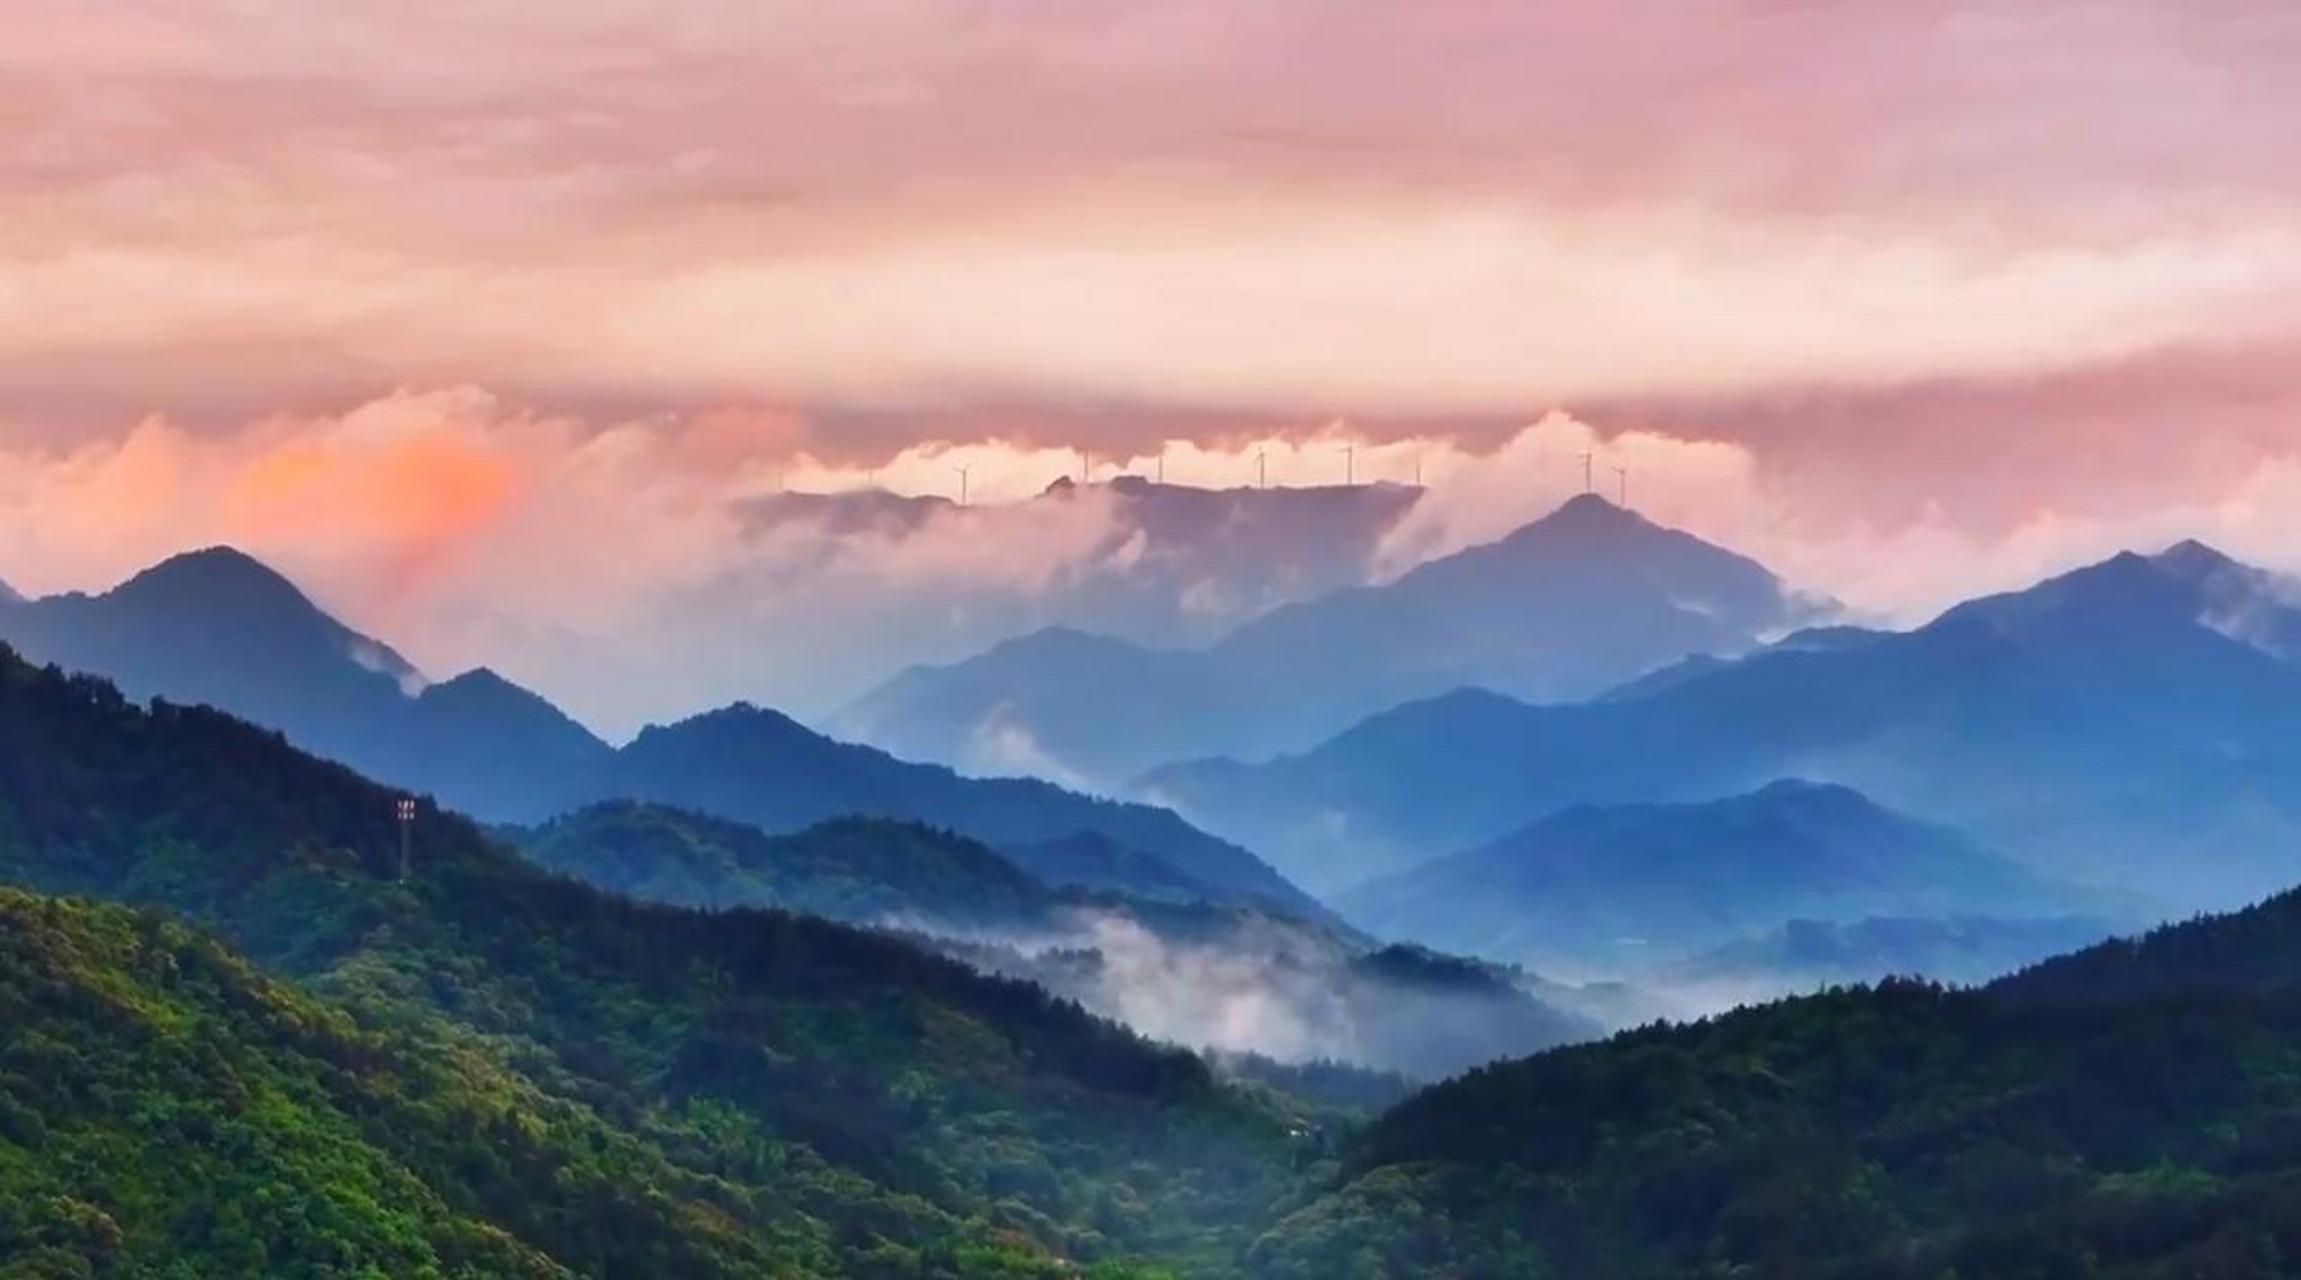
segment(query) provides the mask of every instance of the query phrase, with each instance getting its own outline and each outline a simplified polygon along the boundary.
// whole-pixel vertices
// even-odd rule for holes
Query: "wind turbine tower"
[[[1628,470],[1626,466],[1614,466],[1618,481],[1618,505],[1627,510],[1627,478]]]
[[[1256,457],[1258,469],[1258,488],[1267,489],[1267,449],[1258,449]]]
[[[1354,486],[1354,467],[1355,445],[1345,445],[1342,450],[1345,456],[1346,468],[1346,487]]]
[[[1582,453],[1581,458],[1585,473],[1585,493],[1594,491],[1592,463],[1594,455],[1587,450]]]
[[[968,506],[968,475],[971,468],[967,465],[961,465],[950,468],[959,477],[959,506]]]

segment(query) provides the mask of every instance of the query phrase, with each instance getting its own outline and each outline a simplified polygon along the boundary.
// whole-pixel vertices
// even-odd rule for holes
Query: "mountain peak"
[[[762,731],[784,738],[809,742],[831,742],[827,738],[780,711],[760,706],[747,700],[739,700],[666,724],[652,724],[641,730],[640,739],[688,738],[721,741],[727,735],[755,736]]]
[[[1633,511],[1595,492],[1583,492],[1572,497],[1537,523],[1573,523],[1610,526],[1643,525],[1649,523]]]
[[[439,682],[431,687],[439,689],[461,689],[484,690],[518,689],[517,685],[489,667],[483,665],[471,668],[447,680]]]
[[[173,599],[186,594],[225,598],[242,605],[255,602],[290,603],[316,609],[302,591],[277,570],[245,552],[224,544],[174,555],[134,575],[107,594],[118,596],[155,596]]]
[[[2193,538],[2181,541],[2150,558],[2152,564],[2183,578],[2201,578],[2239,567],[2240,562],[2204,542]]]

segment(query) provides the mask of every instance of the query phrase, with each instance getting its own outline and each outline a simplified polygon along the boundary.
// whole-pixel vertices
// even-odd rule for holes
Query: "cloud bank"
[[[0,579],[27,593],[102,588],[179,549],[231,542],[279,566],[352,624],[389,641],[437,676],[485,663],[533,685],[612,735],[742,696],[820,716],[911,662],[950,662],[1036,625],[1072,624],[1163,644],[1196,644],[1283,600],[1395,574],[1543,515],[1589,481],[1646,514],[1760,558],[1801,588],[1836,596],[1861,616],[1911,623],[1973,592],[2002,589],[2116,550],[2200,536],[2270,566],[2301,570],[2301,440],[2281,435],[2301,399],[2269,390],[2198,410],[2161,448],[2085,449],[2086,466],[2024,479],[1986,466],[1991,423],[2020,415],[2082,448],[2097,386],[1954,391],[1978,454],[1947,439],[1869,471],[1809,442],[1703,437],[1675,424],[1600,424],[1555,411],[1509,433],[1375,438],[1345,423],[1111,457],[1012,441],[920,442],[876,460],[828,461],[807,449],[808,430],[776,416],[709,414],[601,422],[528,410],[476,389],[396,393],[331,416],[262,418],[230,431],[197,431],[157,418],[78,446],[0,450]],[[1853,400],[1830,411],[1884,420],[1912,411],[1899,396]],[[1981,466],[1985,483],[1952,484],[1960,463]],[[1113,484],[1165,471],[1171,488]],[[1902,486],[1959,500],[1896,498]],[[968,506],[958,504],[958,467],[967,468]]]
[[[292,9],[163,0],[130,6],[0,3],[14,39],[0,58],[0,116],[13,126],[0,188],[0,373],[16,415],[52,433],[158,410],[201,421],[356,401],[398,385],[486,385],[531,402],[596,412],[743,403],[950,413],[1019,405],[1083,420],[1095,405],[1269,416],[1525,414],[1602,398],[2035,373],[2130,358],[2178,344],[2291,338],[2301,317],[2301,201],[2289,146],[2301,114],[2301,17],[2257,4],[2097,2],[1779,5],[1740,0],[1606,5],[1279,0],[1266,4],[875,0],[832,6],[714,0],[345,4]]]

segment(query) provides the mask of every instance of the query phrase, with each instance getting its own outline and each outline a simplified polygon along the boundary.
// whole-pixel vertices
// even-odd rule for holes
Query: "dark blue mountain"
[[[552,780],[595,765],[608,752],[606,745],[539,697],[483,669],[434,686],[389,646],[338,623],[281,574],[235,549],[216,547],[173,557],[98,595],[74,593],[0,606],[0,636],[34,661],[102,674],[133,696],[211,704],[283,731],[303,747],[481,813],[525,812],[544,802]]]
[[[795,831],[834,817],[858,815],[926,822],[999,848],[1042,844],[1089,831],[1161,862],[1216,896],[1254,903],[1283,913],[1325,916],[1325,909],[1243,848],[1205,835],[1165,809],[1083,795],[1034,778],[966,778],[945,767],[903,761],[871,747],[834,741],[775,711],[740,703],[666,726],[650,726],[577,784],[581,800],[639,798],[749,823],[771,833]]]
[[[589,803],[623,798],[661,800],[785,833],[851,814],[929,822],[996,845],[1029,846],[1097,833],[1213,897],[1255,902],[1280,911],[1321,915],[1323,909],[1246,851],[1196,831],[1170,813],[1139,805],[1097,800],[1037,781],[968,779],[824,737],[775,712],[739,705],[645,732],[623,749],[611,748],[541,697],[484,668],[432,685],[390,647],[339,624],[281,575],[238,551],[214,548],[173,558],[100,595],[71,594],[0,607],[0,636],[33,660],[104,675],[135,697],[210,704],[281,731],[298,745],[492,821],[532,823]]]
[[[2056,914],[2070,909],[2069,895],[1961,833],[1894,814],[1846,788],[1784,781],[1747,795],[1702,803],[1570,808],[1493,842],[1363,886],[1335,900],[1347,917],[1378,936],[1415,939],[1443,949],[1526,965],[1556,976],[1620,978],[1776,928],[1795,918],[1848,921],[1879,915]]]
[[[1126,778],[1170,760],[1217,754],[1251,757],[1309,745],[1372,712],[1460,686],[1477,686],[1537,700],[1585,697],[1691,654],[1737,654],[1814,612],[1760,565],[1587,494],[1505,538],[1429,562],[1387,584],[1339,590],[1272,611],[1204,650],[1160,650],[1065,630],[1037,631],[954,666],[913,668],[849,708],[836,722],[841,730],[906,755],[992,772],[1030,762],[1096,779]]]
[[[2126,554],[2019,592],[1971,602],[1912,632],[1800,636],[1728,664],[1684,670],[1625,696],[1540,708],[1488,693],[1460,692],[1377,715],[1309,752],[1258,766],[1219,761],[1162,769],[1144,789],[1214,830],[1253,844],[1301,881],[1319,887],[1391,870],[1494,838],[1565,806],[1721,798],[1787,775],[1844,783],[1896,808],[1954,824],[2059,877],[2148,892],[2172,907],[2228,905],[2301,876],[2301,672],[2285,655],[2298,624],[2280,581],[2191,543],[2155,557]]]

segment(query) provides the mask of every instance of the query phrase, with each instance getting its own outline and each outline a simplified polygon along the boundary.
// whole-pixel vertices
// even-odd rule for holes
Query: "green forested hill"
[[[1048,910],[1054,894],[1033,877],[980,843],[911,822],[855,817],[836,819],[787,835],[769,835],[755,827],[663,805],[611,800],[511,834],[521,852],[539,866],[639,900],[712,908],[770,904],[835,919],[870,922],[882,918],[932,918],[957,924],[1006,924],[1033,921]]]
[[[795,1257],[770,1205],[663,1161],[580,1105],[545,1095],[470,1046],[363,1027],[341,1009],[270,980],[208,938],[157,915],[0,889],[0,1022],[10,1033],[0,1054],[0,1251],[9,1275],[564,1275],[578,1271],[649,1266],[711,1274],[745,1262],[762,1267]]]
[[[302,989],[292,993],[247,978],[196,999],[261,1020],[233,990],[259,991],[291,1021],[340,1028],[345,1043],[381,1046],[331,1066],[328,1045],[276,1044],[263,1024],[184,1018],[190,1076],[138,1051],[120,1069],[172,1077],[19,1109],[80,1120],[96,1144],[155,1140],[127,1133],[146,1116],[237,1080],[195,1046],[234,1041],[286,1082],[314,1079],[351,1092],[311,1102],[312,1127],[356,1123],[372,1149],[341,1148],[355,1168],[419,1181],[442,1207],[393,1219],[400,1249],[431,1239],[496,1238],[498,1256],[598,1275],[1064,1275],[1070,1262],[1158,1254],[1219,1274],[1231,1240],[1282,1192],[1299,1118],[1217,1084],[1195,1056],[1158,1048],[1026,985],[990,979],[890,939],[777,912],[692,913],[634,904],[529,868],[462,819],[423,807],[416,825],[414,876],[398,883],[391,793],[216,711],[129,704],[103,683],[0,661],[0,877],[37,889],[164,906],[208,927]],[[131,1148],[61,1162],[46,1138],[11,1132],[0,1144],[0,1166],[73,1183],[57,1194],[109,1217],[127,1240],[173,1234],[198,1205],[164,1193],[144,1202],[117,1190],[150,1164]],[[146,926],[99,912],[78,928],[81,969],[134,968],[91,941]],[[292,1213],[244,1228],[266,1249],[320,1248],[308,1218]],[[61,1021],[53,1042],[101,1061],[111,1013]],[[396,1258],[361,1248],[346,1253],[342,1274],[401,1274]],[[446,1115],[429,1130],[391,1110],[394,1090]],[[351,1174],[322,1180],[317,1203],[365,1195]],[[221,1143],[218,1158],[264,1166],[264,1154]],[[528,1157],[505,1133],[530,1135],[542,1149]],[[130,1002],[164,1010],[161,994]]]
[[[2233,990],[2147,993],[2112,1001],[2061,1002],[1896,982],[1781,1002],[1686,1027],[1659,1027],[1480,1071],[1412,1097],[1379,1120],[1325,1196],[1285,1218],[1254,1247],[1257,1270],[1271,1277],[1867,1277],[2208,1278],[2288,1275],[2301,1261],[2301,993]]]

